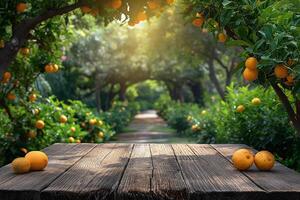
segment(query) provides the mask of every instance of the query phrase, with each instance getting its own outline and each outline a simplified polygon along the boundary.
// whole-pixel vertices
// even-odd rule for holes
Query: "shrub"
[[[123,102],[114,102],[112,108],[107,112],[102,113],[102,115],[104,119],[114,130],[114,131],[119,133],[120,132],[130,123],[132,119],[135,115],[140,109],[139,104],[137,103],[131,102],[133,103]]]
[[[246,87],[235,88],[231,85],[227,91],[226,101],[221,101],[202,111],[194,105],[173,103],[164,104],[161,108],[160,112],[164,115],[169,124],[179,132],[191,137],[197,138],[198,143],[242,143],[253,147],[259,150],[266,149],[276,154],[279,160],[291,167],[295,169],[300,169],[299,154],[299,147],[300,143],[295,130],[289,121],[287,114],[274,93],[273,90],[260,87],[253,89]],[[237,108],[240,104],[245,108],[238,111]],[[253,101],[254,98],[260,98]]]
[[[2,109],[0,112],[0,119],[2,123],[0,125],[0,157],[2,158],[0,161],[0,165],[10,162],[14,158],[18,156],[24,156],[28,150],[38,150],[46,147],[56,142],[91,142],[100,143],[110,139],[116,132],[121,130],[128,124],[139,108],[139,105],[134,103],[130,104],[116,103],[110,111],[97,115],[92,112],[93,111],[80,101],[69,101],[66,103],[57,100],[54,96],[37,102],[26,103],[26,106],[21,106],[18,104],[10,104],[7,111]],[[36,126],[36,121],[42,120],[45,126],[39,130]],[[65,117],[66,121],[62,122],[60,120],[62,115]],[[10,115],[14,118],[10,118],[7,112],[9,111]]]

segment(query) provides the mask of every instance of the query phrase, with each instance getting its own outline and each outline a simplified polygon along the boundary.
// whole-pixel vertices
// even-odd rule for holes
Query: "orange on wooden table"
[[[12,163],[11,164],[12,168],[14,172],[14,173],[19,174],[25,173],[29,172],[31,168],[31,164],[29,160],[27,158],[22,157],[14,159]]]
[[[257,168],[264,171],[268,171],[272,169],[275,163],[275,159],[273,154],[268,151],[264,150],[257,153],[256,154],[254,158],[254,161]]]
[[[29,160],[30,164],[30,170],[33,171],[39,171],[45,169],[48,164],[48,157],[44,152],[38,151],[31,151],[25,155],[25,158]]]
[[[254,162],[254,157],[252,151],[248,149],[240,149],[236,151],[235,151],[232,157],[232,160],[234,167],[241,171],[249,169],[253,164]]]

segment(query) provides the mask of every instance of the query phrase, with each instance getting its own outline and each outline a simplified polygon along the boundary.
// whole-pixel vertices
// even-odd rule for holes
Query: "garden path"
[[[116,135],[111,142],[118,143],[193,143],[188,138],[180,137],[176,134],[175,130],[169,128],[163,119],[158,116],[156,110],[147,110],[149,111],[144,111],[136,115],[134,119],[128,127],[124,131],[124,132]]]

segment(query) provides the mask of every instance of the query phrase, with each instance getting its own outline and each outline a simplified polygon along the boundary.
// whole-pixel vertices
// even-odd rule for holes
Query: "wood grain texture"
[[[150,147],[149,144],[135,144],[129,161],[115,196],[115,199],[133,200],[136,199],[152,199],[151,188],[151,183],[153,175],[153,165],[151,157]]]
[[[249,171],[243,172],[238,171],[232,166],[231,157],[234,151],[242,147],[248,147],[244,145],[172,144],[111,144],[55,144],[43,150],[49,155],[49,164],[47,170],[20,175],[13,175],[10,164],[0,169],[0,200],[104,200],[197,200],[296,200],[300,200],[300,174],[278,163],[272,172],[262,172],[253,167]]]
[[[185,145],[177,144],[172,146],[179,163],[185,179],[190,191],[190,199],[216,199],[214,200],[223,199],[242,200],[263,199],[264,195],[264,191],[262,190],[240,172],[233,170],[233,166],[213,148],[208,145]]]
[[[11,164],[9,164],[1,168],[0,169],[0,187],[1,185],[1,184],[6,182],[11,179],[12,179],[19,175],[13,174],[11,168]],[[48,147],[43,150],[48,155],[55,155],[58,151],[62,151],[63,152],[73,147],[75,145],[71,145],[65,146],[67,145],[60,144],[56,143],[58,144],[54,144]]]
[[[4,183],[0,184],[0,194],[1,200],[15,200],[20,199],[25,200],[29,199],[38,200],[40,199],[40,191],[49,185],[53,181],[58,177],[83,156],[96,146],[93,144],[67,145],[68,144],[62,145],[57,144],[46,149],[45,151],[48,155],[49,159],[49,163],[45,171],[38,171],[20,175],[14,175],[14,177]],[[12,173],[11,169],[8,170]]]
[[[150,147],[153,164],[153,175],[151,185],[151,190],[153,194],[153,199],[158,199],[183,200],[188,199],[188,195],[187,186],[185,182],[181,171],[178,163],[175,156],[171,144],[150,144]]]
[[[284,166],[277,161],[275,165],[271,172],[265,171],[260,171],[253,165],[250,170],[243,172],[246,176],[267,192],[268,199],[281,200],[290,200],[288,199],[296,200],[300,200],[300,174]],[[231,162],[231,158],[234,152],[235,151],[241,148],[251,148],[245,145],[233,144],[227,144],[221,145],[210,145],[214,148],[224,156],[227,160]],[[257,151],[252,149],[255,153]]]
[[[60,199],[64,200],[73,199],[107,199],[113,197],[113,192],[120,180],[126,164],[128,161],[130,153],[131,153],[132,145],[125,144],[121,144],[117,146],[114,144],[103,144],[96,147],[51,184],[51,185],[44,190],[41,195],[43,200],[54,199]]]

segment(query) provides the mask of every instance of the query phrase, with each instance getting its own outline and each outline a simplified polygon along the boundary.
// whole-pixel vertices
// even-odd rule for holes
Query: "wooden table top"
[[[254,200],[258,199],[283,200],[300,200],[300,174],[278,163],[271,172],[258,171],[254,166],[250,171],[242,172],[238,171],[232,166],[230,158],[233,152],[237,149],[246,146],[233,144],[215,145],[199,144],[72,144],[55,144],[43,150],[49,155],[49,164],[46,170],[19,175],[13,175],[10,164],[0,169],[0,200],[73,200],[124,199],[146,199],[183,200],[188,199],[223,200]]]

